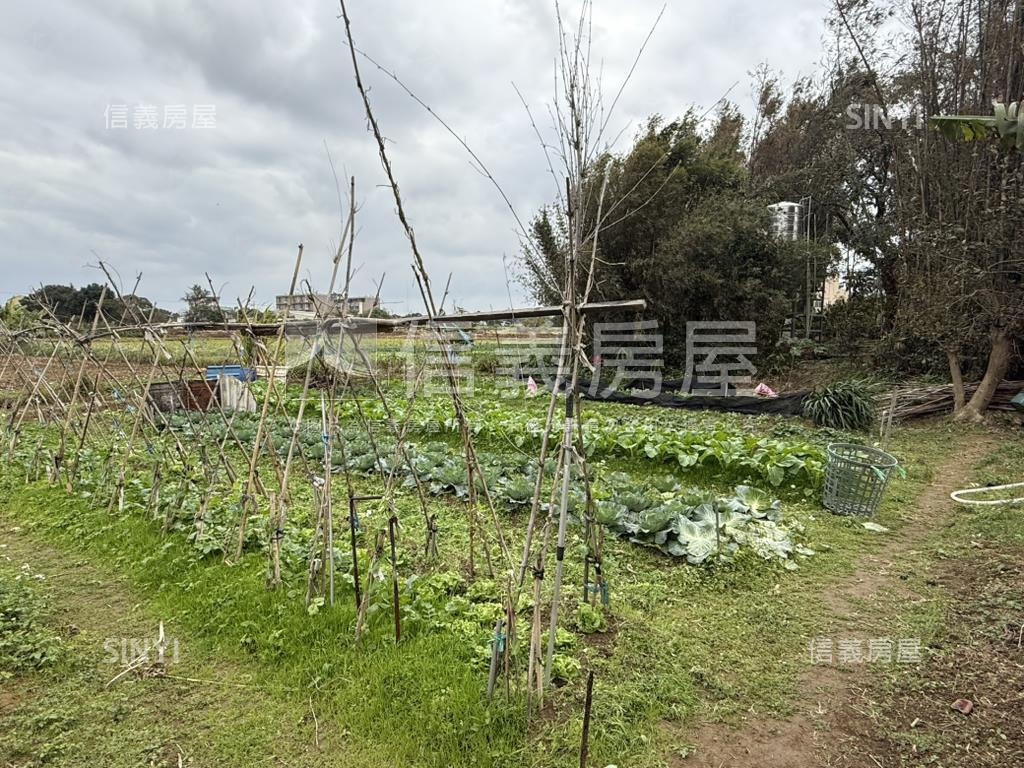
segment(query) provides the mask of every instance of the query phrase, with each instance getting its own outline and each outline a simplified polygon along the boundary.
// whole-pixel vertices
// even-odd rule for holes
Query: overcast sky
[[[327,142],[339,176],[355,175],[359,205],[353,293],[371,293],[384,272],[384,305],[395,311],[421,311],[408,253],[352,78],[337,4],[324,0],[82,0],[2,3],[0,19],[0,301],[44,283],[103,281],[94,254],[116,267],[128,288],[142,272],[141,293],[174,310],[187,287],[209,271],[228,303],[254,289],[257,303],[267,305],[288,287],[298,242],[305,245],[302,275],[324,290],[341,224],[335,186],[323,145]],[[349,0],[356,44],[393,70],[479,153],[525,220],[555,193],[544,157],[512,83],[519,87],[546,135],[557,41],[553,2],[543,0]],[[514,220],[493,187],[472,168],[464,151],[422,108],[364,61],[363,70],[412,223],[438,294],[451,271],[454,302],[468,309],[497,308],[528,300],[518,283],[507,287],[502,259],[518,253]],[[783,72],[784,83],[810,72],[819,59],[827,0],[672,0],[615,113],[612,133],[625,128],[622,149],[648,114],[681,115],[691,104],[709,108],[738,80],[730,96],[746,110],[750,107],[749,71],[762,61]],[[593,58],[602,64],[604,90],[613,95],[662,5],[662,0],[597,1],[593,21]]]

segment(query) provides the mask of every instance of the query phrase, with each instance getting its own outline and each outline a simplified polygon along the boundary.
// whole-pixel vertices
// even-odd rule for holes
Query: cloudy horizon
[[[265,307],[288,288],[298,242],[306,246],[301,276],[317,290],[326,290],[342,217],[325,143],[343,185],[355,175],[359,207],[352,293],[373,293],[382,277],[383,304],[394,312],[422,311],[410,257],[353,81],[337,4],[302,0],[288,4],[221,2],[212,8],[190,0],[121,3],[102,0],[94,3],[8,4],[1,12],[0,93],[0,226],[4,272],[0,303],[43,284],[103,282],[96,258],[114,266],[128,289],[142,273],[139,293],[174,311],[186,289],[209,272],[227,304],[254,291],[255,303]],[[547,134],[557,40],[553,3],[543,0],[418,3],[350,1],[355,44],[396,73],[473,147],[497,178],[524,222],[556,193],[553,179],[516,87]],[[474,311],[530,302],[523,289],[502,266],[519,253],[514,219],[492,185],[472,167],[464,149],[397,85],[363,61],[363,73],[432,282],[443,285],[452,272],[450,303]],[[751,108],[749,71],[762,62],[781,72],[784,84],[811,72],[819,58],[827,4],[821,0],[791,0],[776,4],[729,2],[709,5],[688,1],[669,4],[610,122],[622,150],[652,113],[674,119],[690,107],[711,108],[725,93],[747,113]],[[614,95],[663,4],[645,0],[611,10],[597,3],[593,16],[593,48],[607,96]]]

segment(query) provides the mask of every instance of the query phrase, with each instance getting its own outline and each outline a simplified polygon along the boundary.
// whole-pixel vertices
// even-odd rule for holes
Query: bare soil
[[[890,686],[877,682],[842,704],[831,720],[834,748],[828,765],[841,766],[879,765],[886,766],[969,766],[973,768],[1024,767],[1024,592],[1024,552],[994,547],[969,560],[949,560],[938,581],[955,599],[947,618],[947,640],[939,647],[931,648],[928,661],[915,685]],[[966,715],[952,708],[952,702],[962,699],[970,700],[973,710]]]

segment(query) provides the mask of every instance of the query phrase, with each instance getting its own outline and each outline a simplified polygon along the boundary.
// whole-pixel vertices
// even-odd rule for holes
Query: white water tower
[[[773,232],[778,236],[790,240],[797,240],[801,231],[803,206],[799,203],[784,201],[768,206],[773,216]]]

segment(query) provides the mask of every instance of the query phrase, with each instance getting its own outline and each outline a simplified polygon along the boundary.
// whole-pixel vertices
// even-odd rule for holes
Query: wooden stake
[[[390,543],[390,548],[392,572],[393,602],[395,641],[397,644],[401,638],[400,602],[399,587],[399,583],[397,571],[396,536],[396,532],[398,521],[397,516],[393,515],[389,518],[388,525],[388,531]]]
[[[272,380],[265,398],[257,428],[250,463],[248,477],[243,498],[251,498],[255,489],[256,479],[260,454],[263,448],[263,436],[270,404],[273,383]],[[243,503],[237,545],[235,555],[235,560],[240,560],[243,552],[249,511],[248,506]],[[277,333],[275,353],[268,363],[272,370],[277,364],[284,341],[284,324],[282,323]],[[294,295],[303,254],[303,245],[299,243],[289,294]],[[285,307],[283,314],[283,320],[287,320],[290,304]]]
[[[492,643],[490,665],[487,689],[487,697],[489,702],[493,698],[493,694],[499,667],[499,659],[503,654],[503,650],[501,640],[502,630],[504,626],[504,618],[498,618],[495,623],[494,632],[491,643]]]
[[[588,674],[585,702],[584,715],[581,739],[580,756],[579,768],[586,768],[589,748],[589,737],[594,677],[594,673],[591,669]]]
[[[58,476],[64,459],[67,442],[67,434],[79,396],[86,366],[89,356],[83,348],[83,356],[79,366],[72,396],[69,404],[66,418],[61,430],[60,443],[57,454],[54,458],[55,471]],[[102,287],[92,324],[92,333],[96,332],[100,317],[100,313],[106,294],[106,286],[105,283]]]
[[[322,439],[324,443],[324,469],[323,502],[326,546],[327,552],[326,563],[328,570],[328,581],[329,603],[333,607],[335,596],[334,588],[335,572],[333,515],[332,496],[332,475],[333,455],[334,415],[332,406],[331,419],[327,418],[327,405],[324,393],[320,391],[321,409]]]
[[[362,604],[362,597],[359,568],[358,563],[358,553],[356,535],[358,525],[357,506],[357,502],[362,501],[380,500],[382,496],[360,496],[350,495],[349,500],[349,512],[350,534],[351,549],[353,564],[353,575],[355,590],[356,607],[358,612]]]
[[[354,585],[355,591],[355,604],[358,613],[361,605],[361,590],[358,557],[358,552],[356,536],[357,530],[357,520],[356,497],[349,495],[349,513],[350,539],[352,563]]]

